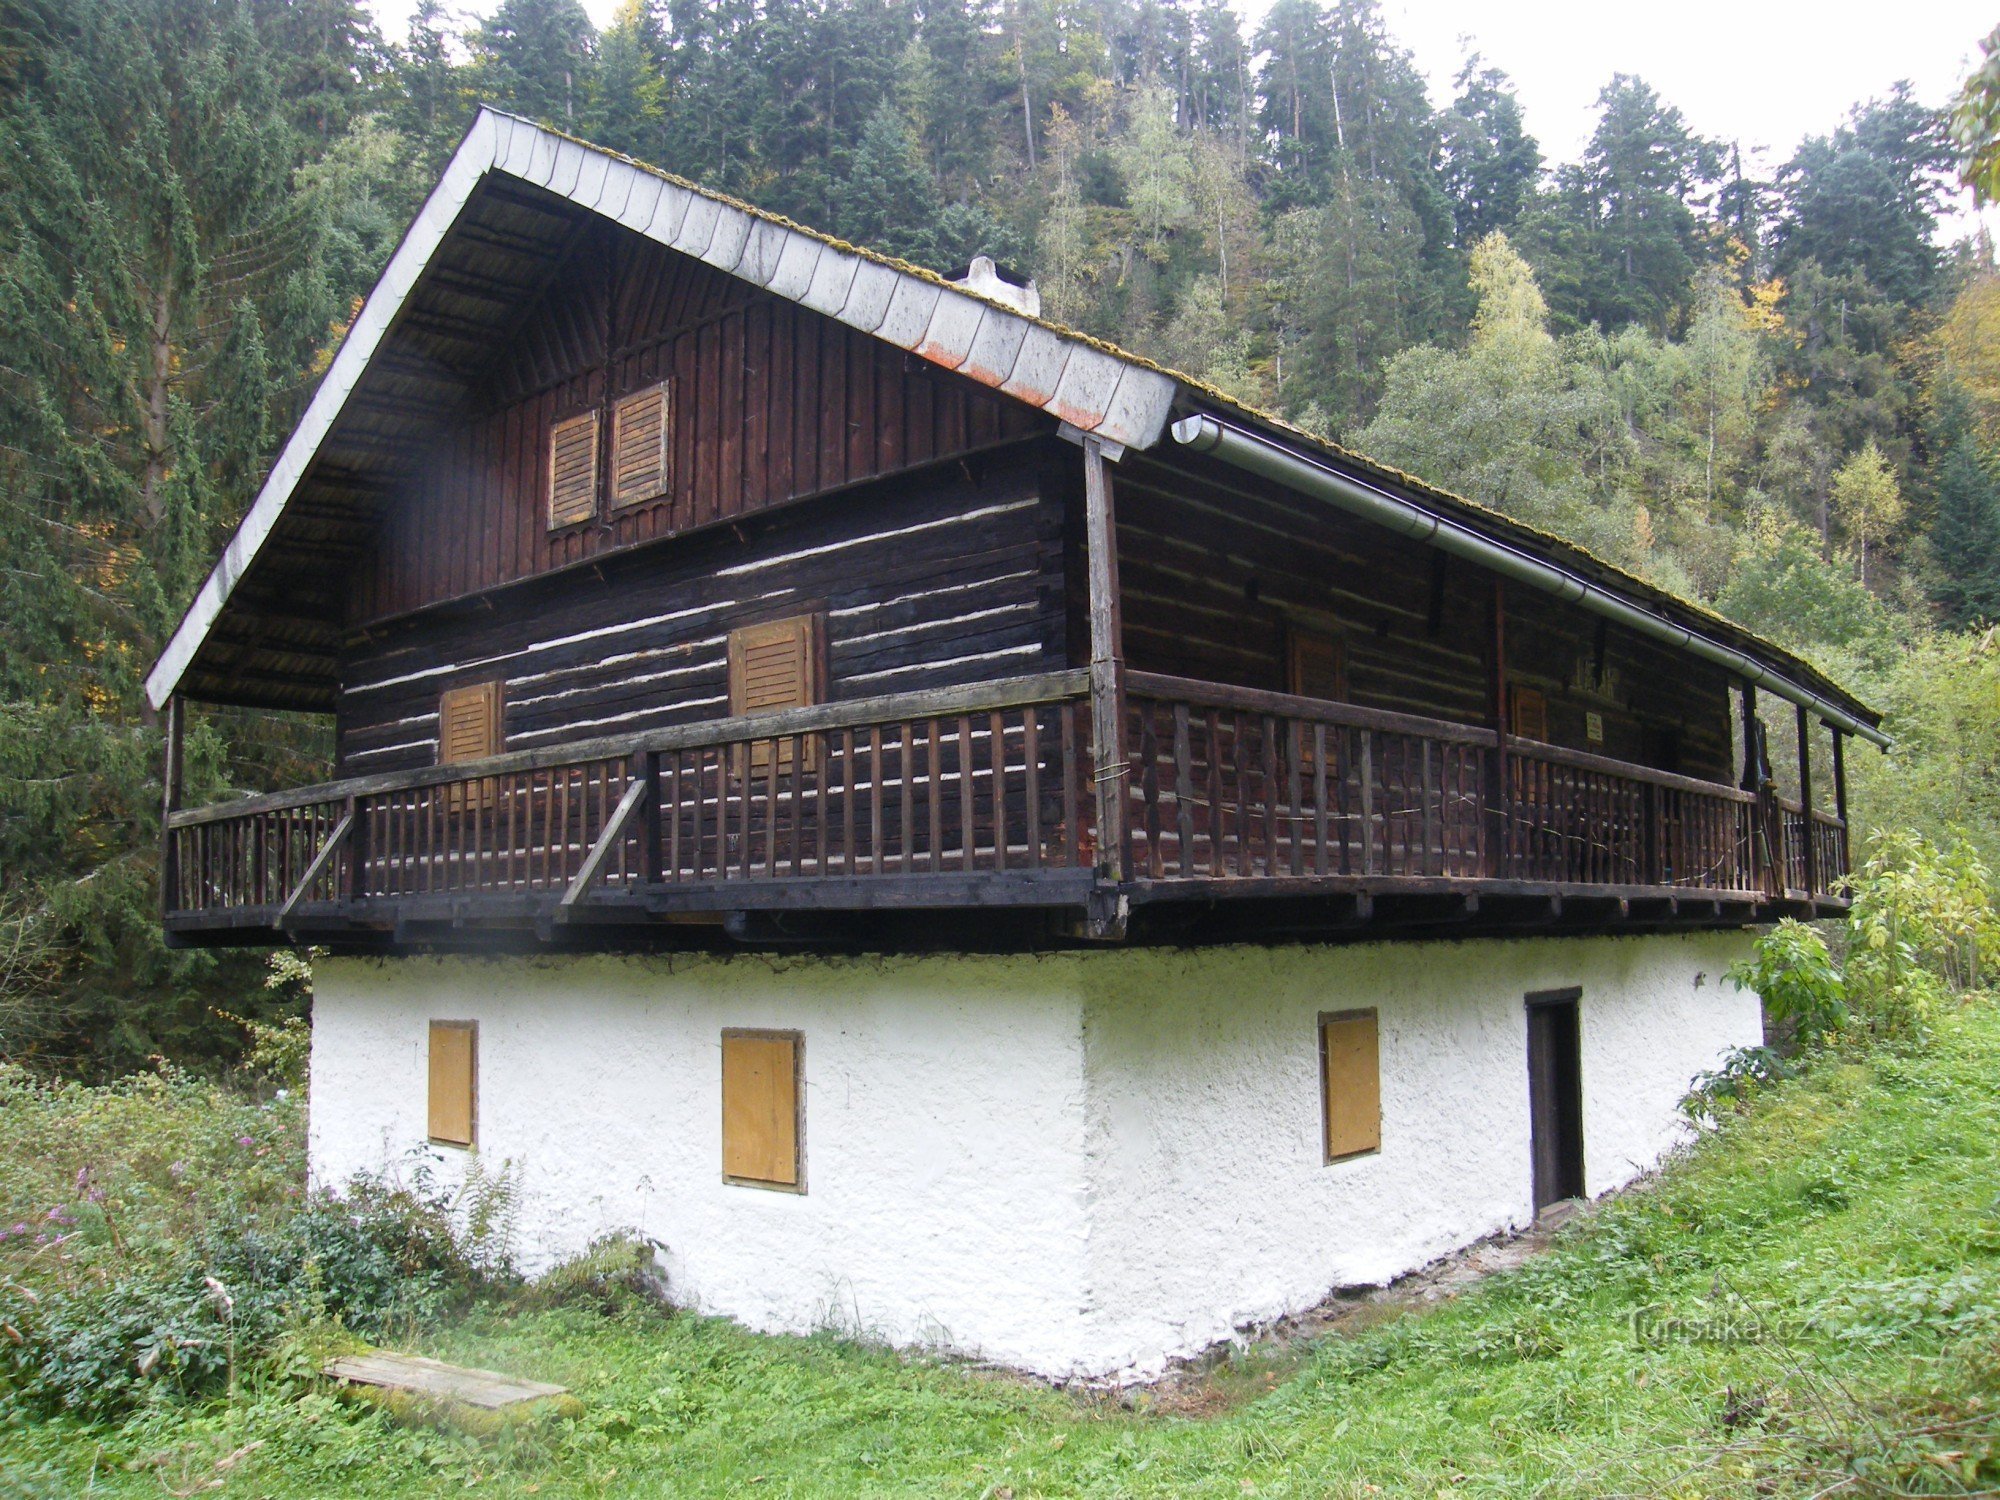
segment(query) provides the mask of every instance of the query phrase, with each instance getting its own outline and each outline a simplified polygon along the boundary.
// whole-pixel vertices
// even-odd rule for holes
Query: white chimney
[[[1023,286],[1003,279],[991,257],[980,255],[973,258],[964,276],[951,279],[953,284],[1014,308],[1032,317],[1040,316],[1041,304],[1038,290],[1032,278]]]

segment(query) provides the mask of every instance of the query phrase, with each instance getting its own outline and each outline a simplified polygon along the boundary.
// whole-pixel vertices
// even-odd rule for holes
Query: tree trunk
[[[168,463],[169,402],[172,367],[171,325],[173,320],[171,294],[164,288],[154,296],[150,356],[145,395],[143,426],[145,457],[141,491],[148,520],[155,525],[163,519],[165,503],[163,489]]]

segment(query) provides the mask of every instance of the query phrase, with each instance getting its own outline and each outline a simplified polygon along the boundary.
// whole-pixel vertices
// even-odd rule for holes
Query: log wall
[[[1178,472],[1135,453],[1114,469],[1126,661],[1131,669],[1284,692],[1287,627],[1333,633],[1344,643],[1349,702],[1362,706],[1488,726],[1493,716],[1493,575],[1306,498],[1212,463],[1188,459]],[[1551,743],[1687,775],[1732,782],[1729,694],[1725,674],[1518,585],[1507,590],[1506,648],[1510,681],[1546,692]],[[1586,738],[1588,713],[1603,719],[1603,742]]]
[[[605,560],[480,601],[447,606],[350,637],[338,716],[340,774],[355,775],[428,765],[436,761],[439,695],[450,686],[502,679],[506,749],[519,750],[721,716],[727,711],[727,637],[734,626],[819,609],[826,615],[830,699],[837,701],[1010,676],[1065,664],[1063,485],[1050,468],[1062,452],[1031,444],[797,506],[773,516]]]

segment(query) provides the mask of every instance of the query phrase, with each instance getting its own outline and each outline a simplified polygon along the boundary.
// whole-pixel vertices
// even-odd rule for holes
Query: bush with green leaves
[[[364,1177],[340,1194],[316,1194],[300,1211],[281,1219],[227,1216],[211,1224],[199,1240],[149,1255],[108,1254],[62,1266],[58,1255],[38,1287],[30,1276],[0,1282],[0,1317],[11,1334],[0,1343],[0,1398],[35,1412],[65,1412],[93,1420],[111,1419],[159,1394],[186,1396],[219,1393],[293,1329],[331,1325],[373,1339],[402,1336],[462,1306],[493,1278],[469,1256],[455,1225],[456,1202]]]
[[[1885,1036],[1919,1031],[1941,1005],[1986,984],[1994,952],[2000,952],[2000,919],[1992,874],[1970,841],[1956,835],[1943,848],[1913,830],[1875,834],[1869,858],[1852,881],[1853,905],[1849,915],[1846,986],[1849,1003],[1872,1030]]]
[[[103,1420],[162,1395],[215,1393],[257,1362],[289,1329],[340,1328],[372,1339],[398,1336],[463,1304],[474,1291],[506,1277],[502,1204],[510,1188],[506,1173],[475,1171],[466,1184],[446,1189],[418,1165],[408,1185],[364,1177],[337,1195],[305,1192],[304,1097],[283,1087],[264,1100],[169,1068],[98,1087],[41,1080],[19,1069],[0,1068],[0,1406]],[[251,1048],[273,1047],[264,1082],[278,1082],[296,1049],[290,1029],[273,1028]]]
[[[1732,967],[1727,976],[1737,988],[1749,990],[1761,997],[1768,1017],[1801,1045],[1813,1045],[1846,1025],[1848,1018],[1843,979],[1820,932],[1788,918],[1758,939],[1751,959]]]

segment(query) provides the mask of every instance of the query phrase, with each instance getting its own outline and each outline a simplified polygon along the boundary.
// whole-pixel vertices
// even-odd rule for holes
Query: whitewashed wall
[[[1750,941],[1733,934],[1129,953],[1086,966],[1085,1028],[1091,1241],[1087,1291],[1093,1350],[1143,1371],[1228,1336],[1234,1328],[1312,1306],[1333,1286],[1381,1283],[1488,1233],[1527,1222],[1532,1214],[1525,994],[1579,986],[1586,1180],[1593,1195],[1626,1183],[1683,1137],[1677,1105],[1691,1079],[1729,1049],[1761,1040],[1759,1002],[1721,979]],[[1383,1147],[1377,1155],[1324,1163],[1316,1029],[1319,1013],[1369,1007],[1379,1010]]]
[[[904,960],[610,958],[330,960],[316,967],[311,1135],[314,1176],[326,1184],[386,1164],[404,1169],[425,1138],[427,1020],[477,1019],[480,1153],[487,1166],[511,1160],[522,1192],[517,1243],[523,1265],[537,1270],[610,1228],[637,1227],[668,1246],[667,1274],[681,1299],[764,1330],[804,1332],[832,1324],[898,1342],[942,1343],[1034,1369],[1063,1369],[1081,1334],[1078,1295],[1083,1238],[1083,1104],[1077,1010],[1069,966],[1032,959]],[[720,1156],[720,1034],[724,1027],[788,1028],[804,1032],[806,1194],[724,1184]],[[464,1153],[429,1147],[454,1170]]]
[[[1759,1035],[1758,1004],[1720,978],[1748,938],[1720,936],[1098,952],[1047,957],[335,959],[317,968],[313,1062],[312,1168],[323,1184],[382,1168],[407,1175],[426,1156],[449,1177],[465,1155],[424,1145],[427,1021],[478,1019],[481,1158],[511,1164],[520,1192],[516,1245],[531,1270],[576,1251],[606,1228],[635,1227],[666,1244],[668,1273],[683,1300],[772,1332],[838,1326],[894,1341],[943,1345],[1053,1375],[1150,1372],[1247,1324],[1308,1306],[1335,1285],[1382,1281],[1530,1213],[1524,993],[1580,985],[1587,1170],[1593,1194],[1623,1183],[1679,1138],[1675,1105],[1693,1074]],[[720,1175],[720,1032],[739,1025],[805,1032],[806,1194],[724,1185]],[[1384,1148],[1379,1155],[1329,1166],[1321,1162],[1316,1015],[1364,1005],[1381,1011]]]

